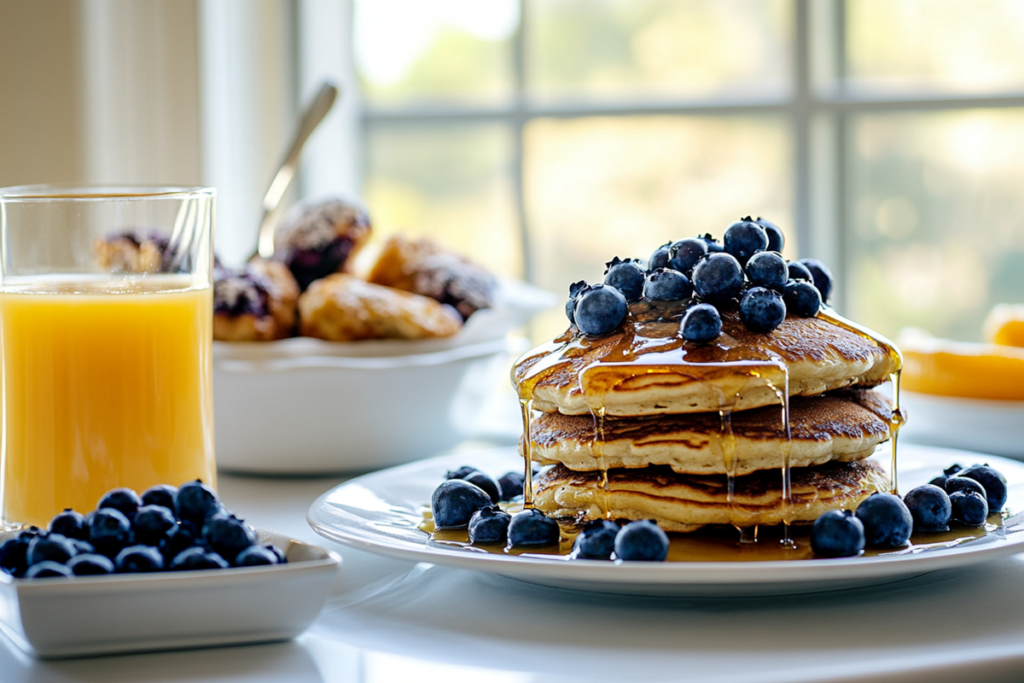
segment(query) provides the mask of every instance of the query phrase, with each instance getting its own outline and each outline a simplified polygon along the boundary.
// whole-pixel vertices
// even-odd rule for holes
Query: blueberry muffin
[[[114,234],[96,242],[95,249],[98,263],[105,271],[117,273],[150,273],[167,272],[170,268],[171,252],[168,238],[158,234],[145,234],[135,231],[127,231],[122,233]]]
[[[299,292],[298,287],[287,268],[282,264],[255,258],[243,271],[220,269],[215,270],[214,293],[214,338],[223,341],[268,341],[292,336],[296,322],[296,309]]]
[[[335,198],[313,202],[301,202],[292,207],[284,216],[276,229],[274,238],[275,252],[274,259],[286,265],[293,275],[302,292],[314,281],[336,272],[348,272],[353,258],[369,239],[371,227],[368,215],[358,206]]]

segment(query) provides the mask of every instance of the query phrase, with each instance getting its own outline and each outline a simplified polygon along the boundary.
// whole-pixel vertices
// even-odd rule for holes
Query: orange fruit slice
[[[908,391],[937,395],[985,399],[1024,401],[1024,348],[988,343],[966,343],[928,337],[916,333],[902,336],[900,346],[904,360],[900,386]]]
[[[987,316],[983,327],[986,341],[991,343],[1016,347],[1024,347],[1024,305],[1015,305],[1001,304],[994,307]]]

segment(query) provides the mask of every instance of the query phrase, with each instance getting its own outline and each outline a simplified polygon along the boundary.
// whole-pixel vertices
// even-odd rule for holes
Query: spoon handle
[[[259,230],[258,243],[258,254],[264,258],[271,258],[274,252],[273,235],[280,203],[292,181],[297,170],[301,150],[309,137],[330,110],[340,91],[331,82],[325,82],[302,116],[289,150],[269,186],[262,203],[264,213]]]

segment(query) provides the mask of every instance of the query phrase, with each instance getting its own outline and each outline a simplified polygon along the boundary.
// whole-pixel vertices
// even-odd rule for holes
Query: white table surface
[[[219,489],[228,507],[253,524],[338,550],[345,560],[334,593],[312,628],[295,641],[262,645],[59,661],[33,661],[0,636],[0,681],[51,682],[207,681],[376,682],[548,681],[663,680],[712,681],[975,681],[1024,680],[1024,554],[977,567],[936,573],[880,587],[785,598],[695,600],[607,596],[539,587],[496,576],[387,559],[337,546],[318,537],[306,526],[305,513],[311,501],[342,479],[269,479],[222,476]]]

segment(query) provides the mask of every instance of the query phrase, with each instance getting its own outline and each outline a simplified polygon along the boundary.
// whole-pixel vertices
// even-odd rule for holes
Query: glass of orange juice
[[[3,527],[14,528],[29,524],[43,526],[63,508],[91,511],[105,492],[121,485],[140,491],[157,484],[177,485],[196,478],[215,486],[211,359],[212,327],[212,239],[215,190],[207,188],[155,188],[54,186],[20,186],[0,189],[0,446],[0,507]]]

